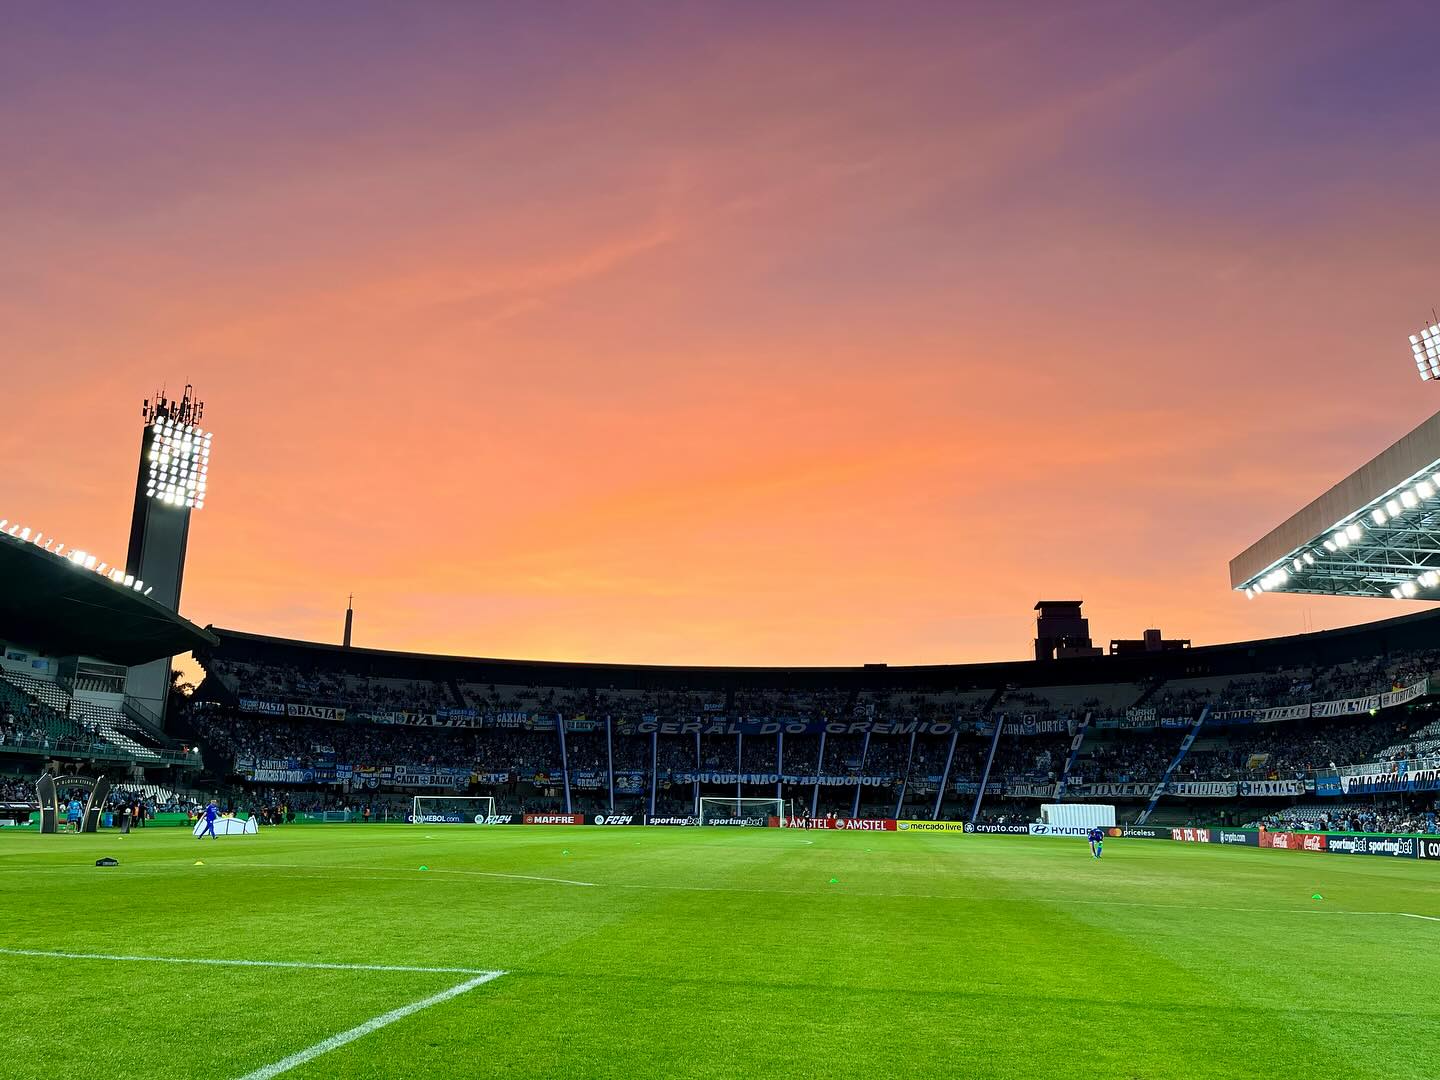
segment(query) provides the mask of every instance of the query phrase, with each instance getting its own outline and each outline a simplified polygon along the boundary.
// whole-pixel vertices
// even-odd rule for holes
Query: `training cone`
[[[832,878],[831,880],[830,878],[830,883],[835,884],[833,883],[838,883],[838,879],[834,878]]]
[[[1312,900],[1323,900],[1323,896],[1318,893],[1312,895]]]
[[[427,871],[429,870],[428,866],[424,865],[420,865],[417,870],[423,871]]]
[[[570,851],[567,849],[563,850],[562,851],[562,855],[569,855]]]
[[[203,861],[199,860],[197,860],[193,865],[197,866],[201,866],[205,865]]]

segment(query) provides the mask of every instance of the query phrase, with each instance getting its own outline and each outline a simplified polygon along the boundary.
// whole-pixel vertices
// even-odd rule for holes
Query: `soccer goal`
[[[787,815],[786,800],[778,798],[723,798],[701,797],[697,806],[700,825],[767,826],[770,818],[775,817],[783,820]]]
[[[435,796],[415,796],[410,821],[414,824],[484,824],[495,817],[495,799],[489,796],[469,797]]]

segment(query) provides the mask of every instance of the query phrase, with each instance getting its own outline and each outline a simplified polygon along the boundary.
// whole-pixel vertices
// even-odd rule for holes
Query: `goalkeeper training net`
[[[415,796],[410,820],[411,824],[485,824],[496,816],[495,799],[489,796],[471,797],[437,796]]]
[[[768,825],[771,817],[782,819],[787,815],[786,800],[775,798],[721,798],[703,797],[699,800],[698,815],[701,825],[724,825],[761,826]]]

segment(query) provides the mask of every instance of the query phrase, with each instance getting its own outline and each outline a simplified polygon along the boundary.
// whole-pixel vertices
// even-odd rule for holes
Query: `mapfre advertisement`
[[[586,820],[584,814],[560,814],[526,813],[524,817],[524,823],[528,825],[584,825]]]

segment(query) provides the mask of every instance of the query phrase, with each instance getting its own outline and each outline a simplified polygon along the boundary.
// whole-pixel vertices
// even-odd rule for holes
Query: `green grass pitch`
[[[778,830],[428,826],[331,826],[263,830],[260,836],[199,841],[180,829],[81,837],[0,833],[0,992],[6,1005],[0,1076],[21,1077],[902,1077],[1178,1078],[1278,1076],[1436,1077],[1440,1066],[1440,922],[1392,913],[1440,917],[1440,863],[1114,839],[1095,863],[1082,840]],[[149,962],[138,957],[242,960],[352,967],[231,966]],[[104,854],[121,860],[115,869],[92,866]]]

